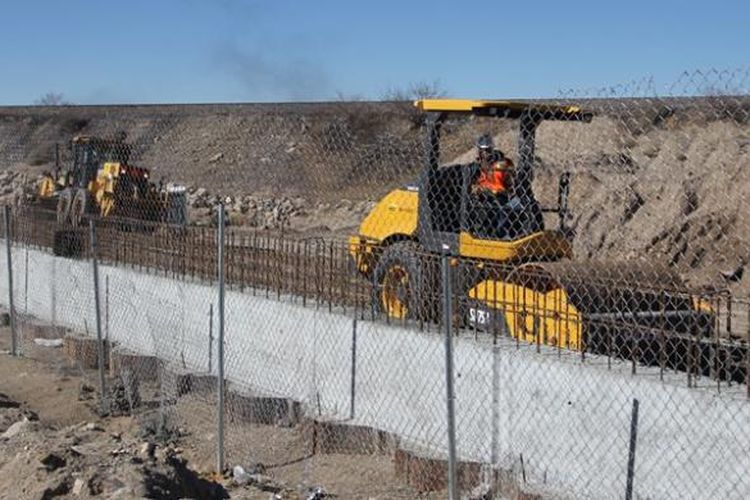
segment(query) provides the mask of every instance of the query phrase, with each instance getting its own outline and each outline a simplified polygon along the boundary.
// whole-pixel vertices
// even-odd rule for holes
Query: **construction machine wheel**
[[[59,192],[57,203],[56,212],[57,223],[60,225],[66,224],[69,220],[70,212],[71,207],[73,198],[73,192],[69,189],[65,189]]]
[[[433,316],[437,299],[436,289],[433,283],[437,274],[433,268],[432,262],[417,243],[409,241],[401,241],[388,246],[383,252],[375,268],[373,275],[374,284],[373,291],[373,302],[378,313],[382,313],[393,319],[428,319]]]
[[[73,198],[70,209],[70,220],[73,227],[76,228],[81,226],[87,208],[88,194],[86,190],[82,189],[78,189]]]

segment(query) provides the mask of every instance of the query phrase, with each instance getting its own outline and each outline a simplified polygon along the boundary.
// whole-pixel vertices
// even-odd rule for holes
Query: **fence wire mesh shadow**
[[[748,219],[748,71],[685,73],[662,91],[652,79],[604,89],[564,92],[556,98],[521,101],[422,100],[417,103],[344,103],[85,109],[16,108],[0,110],[0,196],[12,207],[10,264],[2,268],[2,305],[12,296],[19,354],[45,360],[60,342],[74,366],[104,392],[107,409],[137,414],[153,432],[181,442],[200,469],[224,466],[242,482],[261,483],[275,492],[312,494],[318,486],[342,497],[542,496],[546,497],[741,498],[750,496],[746,470],[750,414],[750,285],[744,271],[750,251]],[[223,247],[218,246],[220,212],[227,222]],[[221,308],[218,270],[222,258],[225,286]],[[220,368],[224,375],[223,407],[218,407]],[[97,376],[101,344],[107,370]],[[93,275],[93,257],[98,260],[98,290]]]

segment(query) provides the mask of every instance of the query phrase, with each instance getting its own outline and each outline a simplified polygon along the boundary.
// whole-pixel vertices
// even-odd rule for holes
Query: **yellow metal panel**
[[[360,252],[360,247],[364,244],[362,239],[358,236],[351,236],[348,238],[349,248],[349,252],[352,256],[356,256],[356,254]]]
[[[531,258],[541,260],[547,258],[568,258],[572,256],[572,248],[569,242],[557,231],[541,231],[514,241],[497,241],[474,238],[471,234],[462,231],[459,236],[459,254],[464,257],[484,259],[503,262]]]
[[[105,216],[109,215],[114,205],[114,189],[115,179],[119,176],[121,165],[119,162],[105,162],[97,173],[96,179],[89,185],[89,189],[96,203],[100,209],[100,215]]]
[[[510,336],[526,342],[575,350],[581,349],[582,319],[578,310],[570,303],[564,290],[559,287],[545,293],[515,284],[492,280],[486,280],[478,284],[468,292],[469,297],[485,304],[491,309],[503,311]]]
[[[716,313],[715,309],[709,300],[701,297],[692,297],[692,306],[695,311],[707,313]]]
[[[38,190],[38,195],[42,198],[47,198],[52,197],[56,190],[55,185],[55,180],[48,174],[43,176],[42,180],[40,182]]]
[[[103,166],[102,171],[106,174],[108,174],[114,177],[118,177],[120,172],[121,163],[117,162],[106,162]]]
[[[398,189],[392,191],[383,198],[363,220],[360,226],[359,235],[367,239],[382,241],[390,236],[399,235],[411,236],[416,232],[418,213],[418,192],[404,189]]]
[[[99,201],[100,211],[100,216],[104,217],[108,216],[111,212],[114,206],[114,195],[110,193],[102,193]]]
[[[414,105],[422,111],[441,111],[470,112],[475,109],[491,107],[496,107],[521,110],[527,108],[528,104],[516,102],[499,100],[479,100],[457,99],[424,99],[415,101]]]
[[[546,104],[501,100],[478,100],[456,99],[424,99],[415,101],[414,105],[422,111],[451,112],[469,112],[486,108],[494,108],[521,111],[528,109],[538,110],[544,112],[555,112],[566,114],[574,115],[582,112],[581,107],[570,105],[561,106],[561,105]]]

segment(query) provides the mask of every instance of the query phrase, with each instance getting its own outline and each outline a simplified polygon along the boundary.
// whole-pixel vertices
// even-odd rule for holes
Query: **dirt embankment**
[[[747,203],[750,193],[750,125],[729,120],[702,121],[686,120],[653,127],[641,134],[631,134],[616,120],[599,118],[586,127],[596,128],[593,132],[562,130],[560,124],[546,124],[540,132],[540,167],[536,185],[542,197],[553,198],[554,177],[564,170],[573,171],[570,200],[576,234],[575,251],[581,257],[612,260],[643,259],[662,262],[675,267],[694,285],[729,286],[745,298],[750,290],[750,282],[741,271],[750,256],[750,208]],[[721,272],[733,276],[728,279]]]
[[[389,189],[417,177],[424,158],[419,116],[401,103],[332,103],[320,104],[35,108],[0,108],[0,168],[21,173],[14,176],[0,174],[0,196],[19,199],[38,173],[54,164],[55,142],[63,143],[75,133],[110,135],[122,129],[136,146],[136,160],[159,177],[188,186],[192,220],[207,223],[212,203],[220,198],[228,204],[233,224],[272,229],[284,225],[294,230],[341,235],[352,231],[376,200]],[[745,297],[750,291],[750,280],[740,273],[727,280],[719,273],[739,271],[750,256],[747,198],[750,193],[750,132],[748,102],[739,98],[709,98],[667,101],[593,101],[586,103],[597,113],[591,124],[544,122],[538,132],[535,189],[543,204],[555,205],[558,175],[565,170],[573,172],[570,207],[576,233],[575,250],[578,257],[609,260],[642,259],[658,260],[677,267],[694,284],[729,285]],[[443,159],[470,159],[472,142],[479,133],[491,132],[502,149],[514,159],[518,136],[509,122],[476,120],[451,121],[444,126]]]
[[[419,118],[401,104],[333,103],[318,105],[247,105],[40,108],[0,108],[0,170],[10,171],[5,178],[0,178],[0,197],[16,203],[30,193],[39,175],[54,168],[56,159],[64,166],[72,160],[65,144],[76,134],[111,136],[122,130],[127,134],[127,141],[135,145],[131,161],[152,170],[152,179],[187,186],[192,221],[207,223],[210,219],[210,207],[219,200],[227,204],[233,224],[269,229],[285,226],[301,230],[347,232],[355,228],[372,204],[367,202],[387,192],[389,188],[415,176],[419,168],[418,151],[420,147]]]

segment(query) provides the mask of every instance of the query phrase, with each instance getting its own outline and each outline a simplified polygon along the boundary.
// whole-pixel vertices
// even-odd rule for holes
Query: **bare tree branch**
[[[71,103],[65,100],[62,93],[48,92],[38,99],[34,101],[34,105],[45,106],[61,106],[70,105]]]

